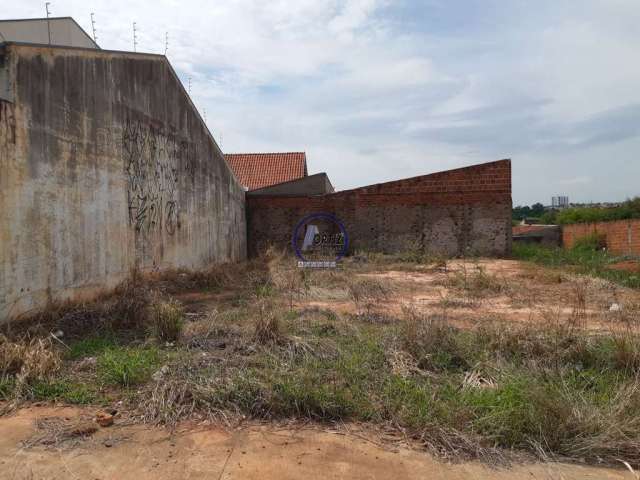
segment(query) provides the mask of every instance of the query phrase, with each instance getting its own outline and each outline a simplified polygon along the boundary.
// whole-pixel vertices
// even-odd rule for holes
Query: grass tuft
[[[149,380],[151,375],[160,364],[161,356],[158,349],[151,347],[114,347],[104,351],[97,357],[97,367],[98,381],[103,384],[108,385],[116,385],[127,387],[143,383]]]
[[[152,333],[157,339],[163,342],[177,342],[181,337],[184,326],[184,311],[180,303],[174,299],[166,300],[161,300],[157,299],[151,303],[148,318]]]

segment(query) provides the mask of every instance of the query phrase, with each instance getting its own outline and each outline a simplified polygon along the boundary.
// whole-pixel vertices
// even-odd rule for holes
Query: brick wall
[[[312,196],[247,196],[248,242],[249,253],[255,255],[271,243],[288,249],[294,228],[301,218],[311,213],[324,212],[333,214],[342,221],[348,233],[351,251],[362,249],[387,252],[394,252],[417,248],[434,254],[459,255],[464,252],[488,255],[505,255],[511,251],[511,165],[509,160],[499,161],[324,195]]]
[[[607,248],[613,253],[618,254],[627,254],[640,255],[640,219],[618,221],[565,225],[563,228],[563,246],[566,248],[571,248],[579,238],[594,234],[603,235],[606,241]]]

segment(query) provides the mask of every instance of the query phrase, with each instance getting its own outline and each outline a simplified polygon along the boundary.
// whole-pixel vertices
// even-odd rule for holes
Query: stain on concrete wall
[[[511,161],[503,160],[429,175],[364,187],[348,191],[316,196],[247,196],[249,253],[254,256],[272,244],[284,248],[290,248],[293,232],[299,220],[312,213],[325,212],[336,216],[344,225],[347,231],[351,251],[366,250],[390,253],[413,250],[439,255],[454,256],[466,254],[505,255],[511,251]]]
[[[180,267],[199,269],[215,263],[243,260],[246,255],[245,195],[165,57],[151,55],[9,44],[5,49],[4,63],[9,66],[14,102],[0,102],[0,231],[2,242],[0,253],[0,319],[16,316],[54,300],[86,298],[113,287],[127,277],[133,267],[150,270]]]

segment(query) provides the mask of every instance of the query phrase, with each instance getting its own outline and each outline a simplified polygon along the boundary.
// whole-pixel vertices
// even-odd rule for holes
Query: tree
[[[545,208],[543,204],[539,203],[536,203],[531,206],[531,216],[536,217],[541,217],[545,212]]]

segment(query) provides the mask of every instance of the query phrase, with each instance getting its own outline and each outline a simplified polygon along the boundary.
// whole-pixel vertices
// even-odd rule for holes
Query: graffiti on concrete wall
[[[129,222],[137,232],[165,231],[172,236],[180,226],[178,196],[178,187],[181,161],[185,156],[184,150],[189,148],[187,143],[179,141],[175,137],[166,135],[157,129],[139,122],[127,121],[123,131],[123,146],[124,166],[127,179],[127,190]]]

